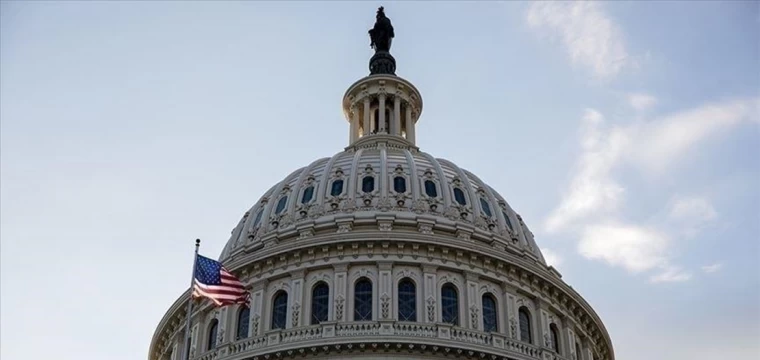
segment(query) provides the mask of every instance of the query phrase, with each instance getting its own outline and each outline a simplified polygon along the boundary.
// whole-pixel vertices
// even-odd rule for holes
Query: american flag
[[[249,300],[249,294],[243,283],[230,273],[218,262],[200,255],[197,255],[195,275],[194,274],[193,295],[195,298],[204,297],[210,299],[218,306],[223,306],[233,304],[248,304]]]

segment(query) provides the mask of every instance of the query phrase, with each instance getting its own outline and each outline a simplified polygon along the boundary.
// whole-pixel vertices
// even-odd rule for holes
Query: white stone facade
[[[600,319],[579,294],[561,280],[559,273],[547,266],[531,233],[521,218],[498,193],[474,175],[448,161],[420,152],[415,143],[415,125],[423,108],[420,94],[410,82],[392,75],[371,75],[351,85],[342,102],[349,125],[349,147],[332,157],[320,159],[296,171],[266,192],[238,223],[220,257],[222,263],[248,285],[252,296],[247,318],[241,316],[242,307],[214,308],[209,301],[199,302],[192,315],[190,359],[276,359],[310,357],[386,359],[392,358],[429,359],[451,356],[476,359],[614,360],[611,341]],[[159,323],[150,347],[149,360],[180,360],[185,337],[184,328],[189,291],[178,298]],[[399,284],[406,280],[404,317],[413,313],[413,321],[400,321],[401,296]],[[317,285],[328,288],[318,302],[312,297]],[[312,307],[326,302],[327,307],[312,311]],[[360,289],[358,282],[371,285]]]

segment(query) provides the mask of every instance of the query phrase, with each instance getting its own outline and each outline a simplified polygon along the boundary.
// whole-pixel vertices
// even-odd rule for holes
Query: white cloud
[[[681,282],[690,280],[692,276],[691,273],[684,271],[680,268],[669,266],[664,269],[661,273],[654,275],[650,277],[650,282],[654,283],[673,282]]]
[[[722,268],[722,264],[720,263],[714,263],[714,264],[703,266],[701,268],[703,272],[708,273],[714,273],[718,271]]]
[[[597,78],[604,79],[611,78],[618,74],[624,67],[631,65],[628,53],[625,47],[621,32],[618,27],[604,11],[600,2],[533,2],[526,13],[526,20],[529,26],[539,30],[545,30],[554,37],[559,37],[563,43],[573,64],[588,67]]]
[[[635,93],[633,94],[629,94],[627,99],[630,106],[634,109],[638,111],[644,111],[648,110],[654,106],[657,102],[656,98],[650,95],[641,93]]]
[[[756,100],[735,100],[717,104],[706,105],[642,123],[604,128],[604,116],[595,109],[587,109],[581,121],[580,145],[583,150],[568,188],[563,195],[561,202],[550,214],[544,224],[545,230],[550,233],[566,230],[571,224],[582,226],[585,220],[601,221],[596,215],[614,216],[625,199],[626,188],[613,177],[613,171],[622,165],[628,164],[635,165],[646,173],[653,173],[666,169],[711,134],[757,116],[760,101]],[[704,216],[710,216],[710,208],[709,203],[701,209]],[[696,203],[691,206],[701,205]]]
[[[550,249],[545,248],[541,248],[541,252],[547,265],[549,265],[555,267],[555,268],[560,265],[563,261],[562,257],[557,253]]]
[[[701,222],[713,220],[717,217],[717,213],[713,207],[707,199],[700,197],[682,197],[674,200],[669,211],[669,217],[672,219],[682,221],[694,221]]]
[[[561,203],[550,215],[545,224],[546,230],[551,233],[561,230],[570,224],[601,211],[611,212],[617,208],[624,195],[624,189],[611,178],[610,173],[618,161],[621,150],[625,147],[628,140],[623,132],[606,132],[601,128],[604,121],[603,116],[597,111],[593,109],[586,109],[582,122],[581,145],[584,151],[581,157],[569,189],[565,194]]]
[[[631,225],[617,224],[589,225],[583,230],[578,247],[580,254],[587,258],[602,260],[613,266],[620,266],[633,273],[664,267],[668,265],[667,251],[670,240],[668,236],[655,230]]]
[[[757,121],[760,105],[760,99],[739,99],[720,103],[707,104],[699,107],[676,113],[647,122],[632,125],[623,129],[634,141],[629,142],[632,146],[626,150],[627,156],[640,167],[649,171],[660,171],[671,165],[699,143],[722,130],[732,127],[743,121]]]
[[[682,235],[646,226],[621,224],[618,212],[625,200],[626,187],[613,177],[614,170],[623,165],[635,165],[645,173],[658,171],[666,168],[717,131],[737,124],[745,120],[752,120],[760,103],[756,100],[735,100],[722,103],[702,106],[646,122],[623,126],[605,127],[604,118],[600,112],[592,109],[586,110],[581,122],[580,144],[582,152],[569,186],[557,207],[550,213],[545,222],[545,230],[550,233],[571,230],[580,230],[579,252],[586,258],[602,260],[613,266],[620,266],[634,273],[663,268],[663,272],[650,278],[652,282],[686,281],[692,276],[671,265],[667,250],[673,237]],[[679,222],[678,228],[687,236],[693,235],[707,222],[716,218],[717,213],[708,200],[701,197],[694,196],[675,198],[668,210],[669,220]]]

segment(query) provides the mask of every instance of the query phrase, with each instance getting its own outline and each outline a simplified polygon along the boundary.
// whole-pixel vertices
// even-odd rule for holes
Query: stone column
[[[415,126],[413,118],[411,104],[407,103],[405,115],[407,140],[413,143],[415,143],[415,133],[414,128]]]
[[[217,341],[217,345],[220,345],[224,343],[229,342],[230,338],[230,330],[228,328],[232,321],[228,321],[229,315],[231,312],[228,310],[230,306],[226,306],[218,309],[216,313],[216,318],[218,321]]]
[[[394,317],[392,304],[395,303],[393,296],[393,288],[392,267],[393,263],[388,261],[382,261],[378,263],[378,283],[379,305],[380,303],[378,320],[392,320]]]
[[[346,314],[347,302],[347,269],[348,265],[345,263],[334,265],[334,300],[335,298],[334,305],[335,306],[334,313],[334,321],[345,321],[350,317]]]
[[[544,305],[540,299],[536,299],[535,301],[537,316],[536,322],[537,338],[537,344],[540,348],[549,349],[551,344],[548,344],[549,335],[548,333],[549,331],[548,314],[544,309]]]
[[[423,307],[424,311],[421,315],[422,322],[427,323],[434,323],[438,321],[437,314],[438,314],[437,307],[437,295],[438,291],[437,286],[437,266],[429,265],[422,265],[423,275]]]
[[[385,127],[385,119],[386,121],[385,112],[386,108],[385,105],[386,99],[386,95],[382,93],[379,96],[379,105],[378,112],[379,116],[378,123],[379,130],[378,128],[378,133],[383,133],[388,131]]]
[[[305,274],[304,270],[299,270],[290,273],[291,277],[291,293],[288,297],[292,296],[290,311],[290,327],[296,327],[301,326],[303,322],[301,314],[303,313],[302,309],[303,297],[304,275]]]
[[[370,134],[370,99],[369,97],[365,97],[364,102],[363,117],[364,127],[363,131],[365,136]]]
[[[359,115],[358,108],[355,104],[350,107],[350,143],[354,142],[358,139],[359,135]]]
[[[481,328],[482,316],[481,317],[482,309],[482,303],[478,294],[478,282],[479,278],[477,274],[468,272],[465,273],[466,283],[466,303],[465,301],[466,308],[465,317],[462,322],[461,326],[475,330],[479,330]]]
[[[262,315],[263,299],[265,295],[265,290],[268,280],[265,280],[254,283],[251,292],[251,299],[250,320],[249,333],[251,337],[258,337],[262,332],[263,327],[262,322],[263,317]]]
[[[199,339],[203,336],[200,332],[200,324],[197,323],[191,326],[191,338],[189,354],[189,358],[194,358],[199,352],[199,348],[200,344]]]
[[[517,329],[518,325],[516,303],[516,298],[510,291],[510,289],[506,282],[502,282],[502,287],[504,303],[503,311],[504,315],[500,320],[505,324],[503,332],[505,332],[510,339],[517,340],[519,337]]]
[[[394,100],[394,113],[392,126],[391,130],[391,134],[401,136],[401,101],[400,92],[395,95]]]

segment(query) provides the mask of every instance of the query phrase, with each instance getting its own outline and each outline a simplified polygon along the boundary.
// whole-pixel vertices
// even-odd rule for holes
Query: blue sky
[[[202,238],[201,253],[216,257],[240,217],[272,184],[317,158],[332,155],[348,144],[348,127],[340,108],[341,95],[350,84],[366,74],[371,51],[366,31],[374,21],[376,2],[2,2],[0,14],[0,266],[2,359],[145,359],[152,332],[166,309],[187,286],[194,238]],[[417,85],[426,103],[417,131],[420,149],[469,169],[500,192],[523,217],[547,256],[565,277],[597,310],[610,333],[618,360],[667,360],[757,357],[760,353],[760,109],[760,7],[757,2],[539,2],[385,2],[397,34],[393,44],[399,74]]]

